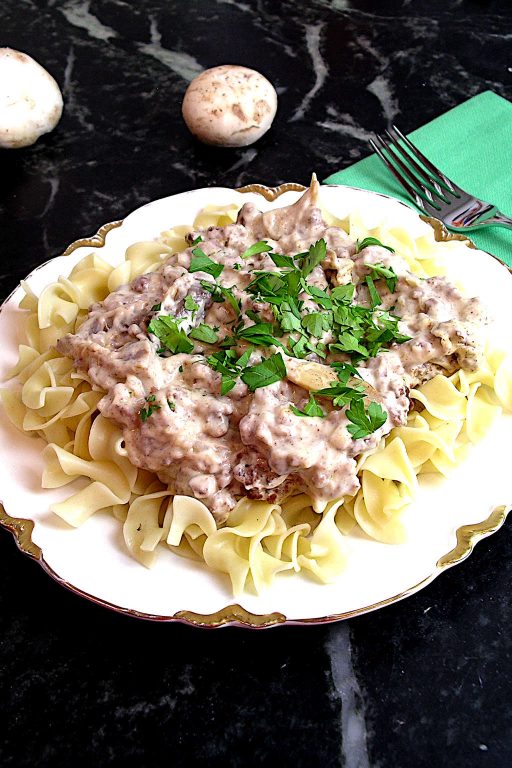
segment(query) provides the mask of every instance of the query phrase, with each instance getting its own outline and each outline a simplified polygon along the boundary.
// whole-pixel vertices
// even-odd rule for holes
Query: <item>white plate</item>
[[[79,529],[73,529],[47,510],[51,502],[69,495],[73,486],[49,491],[40,489],[42,441],[20,434],[1,412],[0,417],[0,489],[5,512],[0,522],[15,534],[21,549],[36,558],[52,576],[74,591],[108,607],[140,617],[169,621],[183,621],[202,626],[238,625],[262,627],[285,623],[315,623],[353,616],[400,599],[420,589],[444,569],[468,556],[475,541],[501,527],[512,500],[512,475],[509,464],[512,416],[504,416],[448,480],[439,480],[433,487],[423,488],[410,511],[410,537],[406,544],[394,546],[373,541],[358,533],[349,536],[350,556],[346,570],[334,585],[321,585],[301,576],[285,574],[277,578],[273,587],[262,596],[244,595],[234,606],[228,578],[208,571],[204,565],[181,558],[162,548],[157,564],[149,571],[133,560],[125,550],[120,523],[112,517],[98,513]],[[120,263],[129,244],[154,237],[174,225],[191,222],[204,205],[254,201],[262,210],[291,203],[301,194],[285,185],[277,190],[278,202],[267,200],[257,193],[218,188],[196,190],[155,201],[138,209],[95,241],[78,241],[67,249],[68,254],[49,261],[30,275],[27,281],[36,293],[60,275],[68,275],[74,265],[95,247],[102,257],[113,264]],[[512,304],[512,274],[492,256],[461,244],[450,253],[449,277],[465,284],[470,294],[478,294],[494,313],[498,329],[506,333],[507,311]],[[363,210],[368,227],[376,226],[383,217],[394,217],[399,225],[419,234],[428,225],[404,204],[384,196],[347,187],[322,187],[322,200],[341,219],[354,207]],[[4,304],[0,315],[1,373],[2,377],[17,360],[17,324],[22,313],[16,308],[23,294],[19,287]]]

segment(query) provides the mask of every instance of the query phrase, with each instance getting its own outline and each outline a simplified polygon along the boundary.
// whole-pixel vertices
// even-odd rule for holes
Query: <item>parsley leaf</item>
[[[306,278],[320,262],[324,260],[326,256],[326,243],[324,239],[319,239],[315,244],[311,245],[307,254],[302,261],[301,267],[301,271],[303,278]]]
[[[211,275],[216,279],[217,279],[224,269],[224,265],[219,264],[210,259],[201,249],[197,247],[192,250],[193,257],[192,258],[188,269],[189,273],[201,271]]]
[[[370,299],[372,308],[379,306],[382,302],[381,298],[374,284],[372,277],[369,274],[366,278],[366,282],[369,292]]]
[[[358,371],[355,367],[348,363],[344,362],[334,362],[329,365],[337,372],[338,378],[341,383],[346,384],[351,376],[354,377],[362,378]]]
[[[163,348],[169,350],[174,354],[192,352],[194,346],[188,339],[184,331],[180,330],[176,319],[168,315],[164,316],[154,317],[151,321],[148,327],[148,331],[156,336],[161,343]]]
[[[297,298],[300,291],[304,289],[305,285],[303,278],[301,274],[298,270],[294,270],[287,273],[281,273],[286,281],[286,291],[287,295],[283,298]]]
[[[356,399],[351,402],[350,407],[346,412],[347,417],[351,423],[347,429],[354,439],[363,438],[371,434],[381,427],[385,422],[387,418],[387,413],[383,409],[380,404],[374,401],[370,403],[366,410],[363,399]]]
[[[157,312],[158,311],[161,309],[161,302],[156,304],[151,307],[151,311]]]
[[[296,415],[302,417],[319,417],[324,418],[326,415],[320,406],[316,402],[314,397],[311,393],[308,402],[304,407],[302,411],[296,407],[292,404],[290,404],[290,410]]]
[[[234,350],[230,349],[217,352],[207,358],[207,362],[213,369],[221,374],[221,395],[227,394],[235,385],[238,377],[249,361],[253,348],[249,347],[239,358]]]
[[[238,339],[242,339],[258,346],[270,346],[274,345],[283,346],[281,342],[273,336],[273,328],[271,323],[259,322],[254,325],[243,328],[235,333]]]
[[[337,342],[329,345],[330,351],[339,351],[346,352],[350,354],[356,353],[356,354],[364,359],[368,358],[370,355],[369,351],[360,343],[355,334],[348,331],[342,331],[337,337]]]
[[[219,290],[225,301],[229,303],[234,311],[237,318],[240,314],[241,310],[240,304],[236,297],[234,296],[232,288],[225,287],[223,286],[219,286]]]
[[[287,284],[278,273],[265,271],[257,271],[253,273],[257,277],[247,286],[246,291],[253,295],[262,297],[266,301],[271,302],[271,298],[276,297],[285,289]],[[281,297],[281,302],[285,297]]]
[[[207,281],[202,280],[200,283],[202,287],[210,293],[214,302],[221,303],[226,301],[231,305],[237,317],[240,313],[241,309],[239,302],[233,293],[233,289],[217,284],[213,284]]]
[[[284,361],[281,354],[277,353],[257,364],[246,368],[241,375],[242,380],[246,383],[250,390],[254,391],[259,388],[267,386],[281,380],[286,377],[286,369]]]
[[[218,336],[212,328],[205,324],[201,323],[196,327],[189,332],[189,337],[210,344],[214,344],[218,342]]]
[[[350,304],[353,298],[355,290],[355,285],[352,283],[348,283],[348,284],[335,287],[331,292],[331,298],[338,303],[346,304]]]
[[[272,247],[268,245],[267,241],[260,241],[255,243],[247,249],[244,252],[241,256],[242,259],[246,259],[258,254],[272,251]]]
[[[199,306],[195,301],[191,295],[187,295],[184,301],[184,305],[185,309],[194,313],[199,309]]]
[[[280,254],[276,254],[272,253],[270,257],[275,265],[279,267],[289,268],[292,269],[296,269],[293,257]]]
[[[327,292],[315,286],[307,285],[305,289],[308,294],[314,298],[317,304],[326,309],[332,309],[333,306],[332,295],[335,291],[331,292],[331,296],[328,295]]]
[[[303,333],[298,339],[294,339],[290,338],[289,342],[291,350],[294,356],[300,359],[304,358],[308,354],[307,345],[308,339]]]
[[[332,326],[332,313],[313,312],[302,317],[302,325],[307,332],[312,336],[319,339],[322,336],[323,332],[329,330]]]
[[[369,264],[366,266],[370,269],[374,276],[385,279],[388,288],[391,293],[395,291],[398,278],[397,274],[392,267],[386,267],[382,264]]]
[[[201,235],[199,235],[191,244],[193,247],[201,242],[203,242],[203,239]]]
[[[290,298],[288,302],[284,302],[279,306],[278,317],[282,331],[286,333],[287,332],[297,331],[302,332],[301,318],[300,311],[294,299]]]
[[[145,398],[145,400],[148,405],[147,409],[141,409],[140,414],[141,421],[144,422],[157,410],[158,410],[162,407],[154,401],[156,401],[156,395],[150,395]]]
[[[337,407],[341,407],[355,400],[364,398],[365,394],[365,390],[361,387],[358,386],[354,387],[349,386],[341,382],[332,382],[330,387],[324,388],[315,392],[317,396],[333,399],[333,404]]]
[[[356,240],[356,253],[360,253],[364,248],[371,246],[379,246],[384,248],[388,250],[393,253],[396,251],[393,248],[384,244],[376,238],[372,237],[366,237],[362,241]]]
[[[167,403],[169,408],[171,411],[175,411],[176,407],[175,403],[167,399]]]

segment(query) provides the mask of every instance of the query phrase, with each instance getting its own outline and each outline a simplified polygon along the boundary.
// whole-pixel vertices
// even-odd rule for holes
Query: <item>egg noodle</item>
[[[235,222],[238,205],[203,208],[190,226],[178,226],[161,234],[159,240],[136,243],[128,248],[123,262],[114,268],[93,251],[80,261],[67,276],[45,287],[38,298],[27,283],[22,283],[25,295],[19,306],[25,311],[23,343],[19,347],[19,361],[8,376],[18,382],[17,389],[4,389],[1,394],[7,415],[20,431],[45,440],[42,488],[51,489],[85,478],[65,501],[51,505],[50,510],[72,526],[80,526],[98,510],[109,511],[122,522],[125,543],[132,556],[147,567],[153,565],[160,542],[181,555],[203,560],[209,568],[229,575],[235,595],[250,586],[258,592],[270,585],[277,572],[289,570],[307,572],[322,582],[333,582],[343,569],[348,555],[347,536],[356,525],[371,538],[388,543],[400,543],[407,537],[402,515],[418,493],[418,475],[435,472],[445,475],[464,458],[471,444],[480,440],[503,409],[512,411],[512,361],[503,351],[488,348],[481,369],[471,374],[460,369],[448,377],[438,375],[409,394],[415,406],[410,410],[406,425],[394,428],[371,453],[359,457],[358,474],[361,486],[355,496],[328,502],[320,513],[314,511],[307,493],[290,496],[279,504],[240,498],[225,525],[219,528],[205,504],[189,496],[174,496],[155,474],[132,466],[125,451],[121,429],[96,411],[104,392],[93,390],[85,373],[74,369],[72,360],[59,355],[54,346],[60,337],[77,331],[91,304],[104,300],[108,294],[142,274],[157,269],[168,256],[188,247],[184,237],[188,231]],[[460,243],[437,242],[429,226],[416,237],[386,220],[369,232],[357,210],[341,222],[324,210],[324,218],[329,225],[341,226],[354,239],[370,235],[392,246],[418,277],[443,274],[442,263]]]

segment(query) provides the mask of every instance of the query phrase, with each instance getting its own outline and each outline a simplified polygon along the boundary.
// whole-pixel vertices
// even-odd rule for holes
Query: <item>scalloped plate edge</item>
[[[478,541],[491,535],[501,528],[512,508],[503,505],[496,507],[484,521],[459,527],[456,531],[456,546],[438,559],[433,573],[414,585],[398,594],[373,604],[344,613],[304,619],[288,619],[283,613],[257,614],[251,613],[238,604],[231,604],[211,614],[202,614],[184,610],[177,611],[173,616],[163,616],[145,613],[116,605],[81,590],[60,577],[45,561],[41,548],[32,541],[33,520],[11,517],[0,501],[0,526],[11,532],[19,549],[40,564],[50,577],[70,591],[96,604],[122,614],[141,619],[167,623],[174,622],[202,628],[216,628],[230,626],[258,629],[287,625],[304,625],[330,623],[358,616],[400,601],[424,588],[445,570],[465,560],[472,552]],[[302,191],[307,188],[301,184],[291,182],[272,187],[253,183],[237,189],[238,192],[260,194],[268,201],[272,202],[288,191]],[[103,247],[108,232],[124,224],[122,219],[103,224],[91,238],[81,238],[72,242],[60,256],[67,256],[82,247]],[[437,241],[456,240],[466,241],[470,248],[476,247],[466,235],[449,232],[441,221],[431,217],[421,216],[421,218],[433,227]],[[385,198],[391,197],[380,193],[373,193]],[[396,200],[405,206],[404,201]]]

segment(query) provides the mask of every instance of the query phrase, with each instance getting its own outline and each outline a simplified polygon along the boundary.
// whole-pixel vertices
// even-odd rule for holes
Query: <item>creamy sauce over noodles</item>
[[[293,492],[306,491],[320,508],[327,501],[357,492],[356,458],[375,447],[394,426],[405,424],[409,406],[408,389],[440,373],[449,374],[460,367],[474,371],[480,363],[483,314],[478,298],[465,298],[443,277],[420,279],[410,272],[405,261],[382,246],[371,245],[360,250],[341,228],[326,225],[316,201],[316,184],[295,205],[261,213],[251,202],[241,207],[236,224],[189,233],[187,250],[170,256],[156,272],[145,274],[110,294],[104,301],[93,306],[77,333],[62,338],[56,347],[86,372],[92,384],[106,393],[98,405],[100,412],[122,426],[127,453],[133,465],[153,471],[177,493],[201,498],[221,523],[241,496],[278,500]],[[252,346],[249,364],[254,365],[278,351],[284,360],[287,376],[253,391],[239,377],[231,390],[221,396],[221,375],[207,360],[240,322],[246,327],[253,325],[255,312],[262,322],[274,322],[273,306],[246,291],[256,271],[279,272],[268,251],[240,258],[256,242],[265,241],[275,254],[296,256],[320,240],[326,241],[326,256],[307,277],[307,284],[326,291],[352,282],[355,286],[354,305],[372,307],[367,279],[373,264],[392,269],[397,277],[394,285],[372,273],[381,301],[380,308],[397,316],[400,333],[411,340],[393,344],[355,365],[367,388],[366,402],[375,401],[385,412],[385,422],[367,436],[355,438],[350,434],[346,408],[336,407],[331,399],[319,399],[325,416],[300,416],[290,408],[305,409],[311,390],[301,375],[312,361],[332,375],[331,362],[351,360],[347,354],[328,349],[334,339],[330,330],[323,331],[319,341],[325,345],[325,358],[310,350],[302,359],[291,356],[290,348]],[[160,340],[148,329],[153,319],[168,316],[180,318],[179,329],[187,334],[202,324],[216,331],[216,343],[195,340],[193,352],[162,353]],[[189,272],[197,238],[201,237],[200,251],[225,268],[217,279],[206,271]],[[230,289],[241,310],[239,316],[230,301],[214,301],[214,284]],[[325,312],[312,295],[303,291],[299,297],[303,313]],[[235,348],[240,355],[250,346],[241,340]],[[286,344],[288,336],[278,333],[278,340]]]

